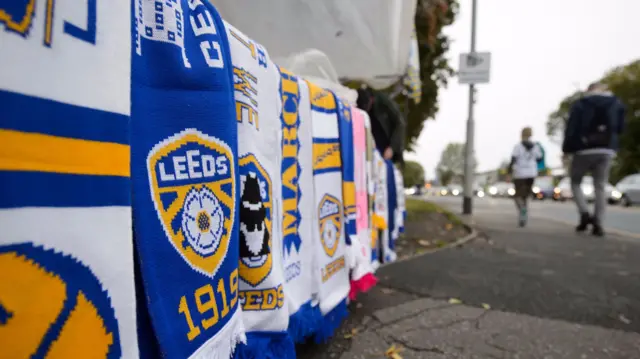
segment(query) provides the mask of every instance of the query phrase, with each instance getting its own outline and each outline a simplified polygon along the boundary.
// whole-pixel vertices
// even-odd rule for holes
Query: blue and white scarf
[[[397,255],[395,252],[395,242],[397,238],[397,221],[396,217],[397,205],[397,195],[395,174],[394,170],[395,168],[391,160],[385,160],[386,170],[387,198],[387,221],[388,227],[385,235],[385,239],[383,239],[383,263],[387,263],[395,261],[397,259]]]
[[[316,275],[320,278],[319,295],[319,304],[323,317],[323,321],[315,335],[316,341],[322,342],[330,338],[347,314],[346,302],[349,291],[349,275],[346,261],[347,249],[344,226],[346,222],[344,213],[342,171],[339,134],[338,107],[337,101],[333,93],[308,82],[311,106],[313,143],[315,202],[315,210],[317,211],[318,225],[314,232],[315,238],[314,244],[315,254]]]
[[[322,315],[317,301],[320,279],[315,273],[314,235],[318,222],[315,206],[313,170],[312,118],[309,92],[307,82],[281,68],[281,94],[283,107],[282,126],[282,135],[283,215],[283,264],[285,272],[285,295],[290,314],[290,318],[288,331],[292,339],[297,343],[303,342],[317,330],[322,322]]]
[[[175,0],[169,1],[135,0],[135,46],[132,56],[132,171],[135,239],[140,258],[143,283],[152,324],[163,356],[169,358],[230,358],[238,342],[245,340],[239,305],[238,239],[240,188],[238,161],[237,126],[234,107],[231,57],[224,24],[213,6],[206,0]]]
[[[133,248],[131,228],[131,188],[129,160],[130,84],[130,2],[57,2],[49,1],[5,1],[0,2],[0,163],[0,335],[0,356],[7,358],[138,358]]]
[[[283,243],[282,228],[282,197],[284,188],[281,176],[282,161],[281,140],[282,136],[281,121],[282,104],[279,91],[281,79],[279,70],[269,57],[267,51],[260,45],[229,24],[224,22],[230,44],[234,76],[234,92],[238,130],[239,171],[241,183],[240,216],[240,260],[239,265],[240,287],[240,302],[243,312],[243,322],[247,332],[247,343],[238,347],[236,358],[295,358],[295,347],[287,332],[289,317],[285,299],[282,260]]]

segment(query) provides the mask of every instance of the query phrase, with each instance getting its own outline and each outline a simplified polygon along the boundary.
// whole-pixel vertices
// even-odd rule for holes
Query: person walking
[[[528,217],[528,199],[531,195],[534,181],[538,174],[538,161],[542,160],[543,154],[540,145],[531,141],[532,131],[531,127],[524,127],[521,132],[521,141],[514,146],[508,171],[513,180],[515,189],[515,194],[514,198],[519,215],[519,224],[522,228],[526,225]]]
[[[572,105],[565,131],[562,150],[565,156],[572,155],[569,173],[571,180],[571,187],[580,218],[576,231],[583,232],[592,224],[592,234],[596,236],[604,236],[603,221],[607,204],[607,197],[605,193],[605,185],[608,181],[611,162],[619,147],[619,138],[624,128],[625,107],[619,99],[610,92],[603,83],[593,83],[588,88],[586,94]],[[586,199],[581,187],[582,179],[588,173],[592,174],[595,197],[595,207],[593,215],[590,215]]]

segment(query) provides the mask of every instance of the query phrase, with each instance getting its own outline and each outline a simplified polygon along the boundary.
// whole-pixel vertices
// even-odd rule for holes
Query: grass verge
[[[429,213],[440,213],[444,215],[452,224],[459,225],[463,225],[462,221],[459,217],[447,210],[433,203],[417,199],[407,198],[406,201],[407,221],[415,220],[419,219],[422,214]]]

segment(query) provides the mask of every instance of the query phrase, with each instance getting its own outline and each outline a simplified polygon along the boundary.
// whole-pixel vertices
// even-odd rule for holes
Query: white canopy
[[[406,73],[417,0],[210,0],[216,7],[224,19],[264,46],[272,59],[290,59],[310,48],[326,54],[335,68],[337,77],[364,81],[374,88],[385,88],[399,80]]]

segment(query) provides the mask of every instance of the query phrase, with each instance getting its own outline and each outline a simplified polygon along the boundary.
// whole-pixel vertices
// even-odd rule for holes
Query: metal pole
[[[465,158],[464,181],[463,214],[472,214],[472,207],[474,175],[474,123],[473,112],[475,88],[474,84],[470,84],[469,87],[468,114],[466,134]],[[472,14],[471,37],[471,46],[470,53],[472,57],[476,50],[476,22],[477,0],[472,0]]]

